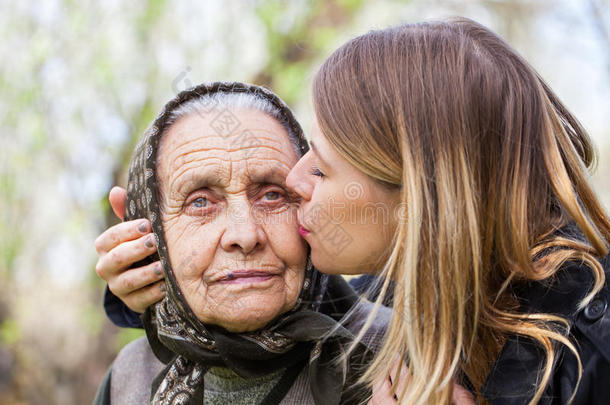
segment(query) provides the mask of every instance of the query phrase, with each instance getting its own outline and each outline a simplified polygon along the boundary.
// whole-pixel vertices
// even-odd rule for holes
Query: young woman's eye
[[[313,167],[311,171],[311,173],[312,175],[320,177],[324,177],[326,175],[320,171],[317,167]]]

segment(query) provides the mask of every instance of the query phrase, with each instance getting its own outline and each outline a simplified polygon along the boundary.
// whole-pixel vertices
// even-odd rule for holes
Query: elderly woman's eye
[[[208,206],[209,205],[209,201],[207,198],[203,197],[199,197],[192,201],[193,206],[197,208],[204,208]]]
[[[281,196],[279,192],[275,191],[271,191],[266,193],[265,194],[265,198],[268,200],[274,201],[280,198]]]
[[[206,194],[202,196],[202,193],[197,192],[196,194],[188,198],[185,202],[183,208],[183,213],[187,215],[195,216],[200,217],[210,217],[216,214],[218,210],[219,206],[219,201],[212,196]]]

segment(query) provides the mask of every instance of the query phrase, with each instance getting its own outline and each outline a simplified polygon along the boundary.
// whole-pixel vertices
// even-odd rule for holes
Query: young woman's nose
[[[307,154],[301,158],[289,173],[286,179],[286,186],[305,200],[310,201],[313,190],[313,180],[307,174],[306,169],[306,160]]]

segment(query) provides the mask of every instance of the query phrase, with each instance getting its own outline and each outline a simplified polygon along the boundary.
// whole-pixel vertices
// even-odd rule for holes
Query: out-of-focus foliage
[[[106,198],[112,184],[126,185],[125,173],[135,142],[165,102],[177,92],[201,81],[240,80],[269,86],[294,107],[306,130],[312,117],[308,88],[317,66],[342,42],[365,31],[397,23],[460,14],[479,20],[500,33],[532,62],[588,127],[602,152],[599,169],[594,181],[608,206],[610,163],[606,127],[599,124],[610,111],[605,97],[610,81],[610,43],[606,34],[608,11],[604,1],[543,0],[539,1],[496,0],[449,1],[277,0],[229,0],[187,1],[137,0],[129,2],[52,0],[19,2],[0,0],[0,215],[0,404],[90,404],[100,379],[120,348],[143,332],[113,327],[106,318],[101,305],[103,286],[93,271],[96,258],[92,240],[115,221]]]

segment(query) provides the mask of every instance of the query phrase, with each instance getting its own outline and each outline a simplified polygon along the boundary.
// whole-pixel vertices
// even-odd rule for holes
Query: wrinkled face
[[[229,135],[214,131],[214,114],[191,114],[176,121],[164,134],[158,151],[157,174],[160,181],[161,215],[170,261],[182,293],[197,317],[204,323],[219,325],[232,332],[252,331],[260,328],[295,305],[303,282],[307,251],[304,241],[300,238],[296,224],[295,196],[288,193],[285,186],[285,178],[298,159],[285,129],[274,119],[261,112],[248,110],[232,111],[240,122],[239,127]]]
[[[321,132],[318,125],[314,123],[311,134],[311,148],[291,171],[287,179],[287,185],[303,198],[299,212],[300,232],[311,247],[311,259],[316,269],[329,274],[350,274],[373,273],[379,272],[389,255],[398,218],[400,214],[400,195],[398,190],[389,188],[377,182],[351,164],[336,151]]]

